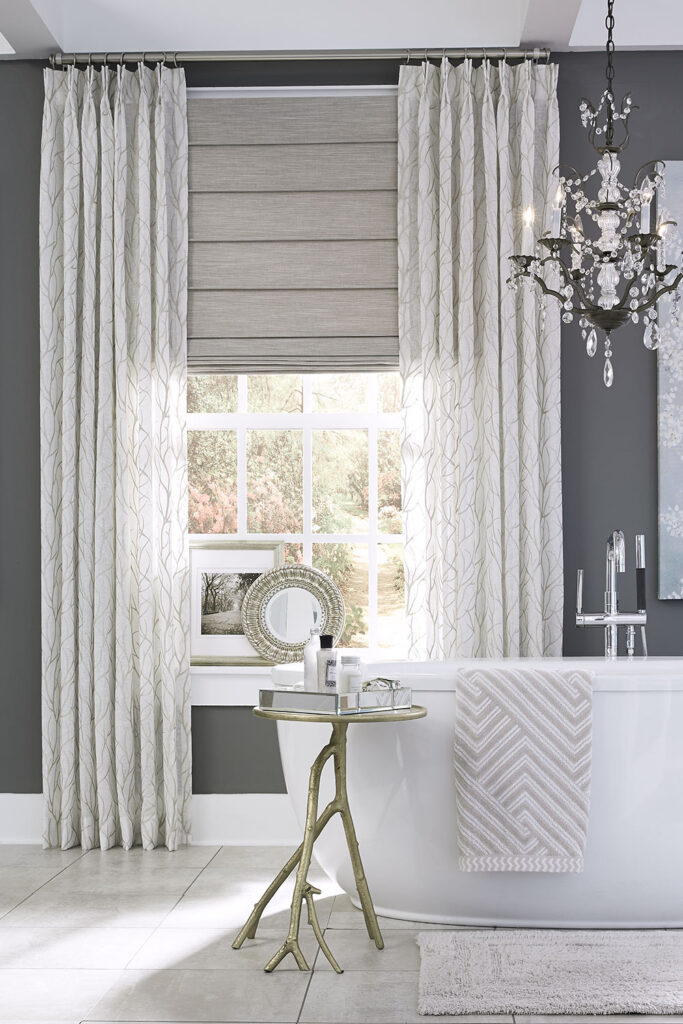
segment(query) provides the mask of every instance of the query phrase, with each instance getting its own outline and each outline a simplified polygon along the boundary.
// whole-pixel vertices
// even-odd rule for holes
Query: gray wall
[[[40,743],[40,607],[38,252],[38,197],[42,100],[42,67],[36,62],[0,62],[0,792],[38,792],[42,789]]]
[[[192,714],[193,774],[193,792],[198,794],[213,793],[242,793],[287,792],[279,755],[276,723],[254,717],[251,708],[211,707],[194,707]]]
[[[38,265],[38,186],[43,74],[39,62],[0,62],[0,426],[0,792],[39,792],[41,787],[40,742],[39,524]],[[599,359],[587,360],[576,326],[563,328],[562,380],[566,606],[565,645],[566,654],[600,653],[601,637],[576,630],[572,623],[575,567],[586,568],[585,607],[600,608],[605,538],[614,527],[628,532],[629,573],[623,580],[623,604],[630,605],[634,592],[632,535],[644,531],[648,539],[650,642],[652,654],[683,654],[683,609],[680,602],[656,601],[656,360],[640,344],[641,329],[625,327],[614,340],[616,383],[610,392],[602,387]],[[283,786],[275,734],[269,723],[254,721],[245,709],[197,708],[193,712],[194,786],[196,792],[282,792]],[[683,159],[683,138],[674,83],[683,79],[683,53],[617,53],[615,90],[630,89],[641,109],[632,116],[632,142],[623,159],[626,179],[646,158]],[[396,82],[397,66],[383,62],[330,62],[322,64],[192,65],[187,69],[189,85],[348,84]],[[588,170],[595,156],[586,142],[577,111],[579,96],[597,99],[602,88],[603,54],[561,54],[559,82],[562,156]]]

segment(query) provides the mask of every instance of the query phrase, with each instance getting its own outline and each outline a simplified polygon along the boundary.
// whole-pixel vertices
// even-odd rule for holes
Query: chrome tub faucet
[[[583,569],[577,569],[576,606],[576,627],[599,627],[604,629],[605,641],[605,657],[615,658],[618,654],[618,633],[620,625],[626,628],[626,650],[628,656],[633,656],[635,651],[635,628],[640,625],[641,632],[642,654],[647,657],[646,625],[647,619],[645,589],[645,545],[644,534],[636,535],[636,560],[637,612],[620,612],[617,589],[617,574],[625,572],[625,542],[623,532],[619,530],[611,532],[606,545],[604,613],[584,613],[582,608],[583,600]]]

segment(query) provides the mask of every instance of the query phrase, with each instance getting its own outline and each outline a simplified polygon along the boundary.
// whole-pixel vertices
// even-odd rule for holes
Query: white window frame
[[[377,442],[379,430],[400,428],[400,413],[360,412],[313,412],[313,375],[303,373],[302,413],[249,413],[247,407],[247,375],[238,375],[238,411],[234,413],[187,413],[187,430],[234,430],[237,435],[238,515],[236,532],[228,534],[190,534],[191,538],[226,540],[280,540],[286,543],[302,543],[304,563],[312,564],[312,544],[323,542],[368,545],[368,647],[360,649],[366,656],[387,659],[406,656],[401,647],[377,647],[379,617],[377,576],[379,544],[404,544],[404,533],[384,533],[379,530],[377,493],[378,487]],[[247,433],[248,429],[294,429],[302,431],[303,453],[303,528],[301,533],[250,533],[247,529]],[[368,531],[363,533],[319,533],[313,531],[312,514],[313,479],[312,470],[312,436],[315,429],[367,430],[368,440]],[[377,373],[367,373],[368,409],[376,410],[377,405]]]

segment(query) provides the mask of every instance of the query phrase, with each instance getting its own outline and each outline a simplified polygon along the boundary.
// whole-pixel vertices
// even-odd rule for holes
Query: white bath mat
[[[683,1012],[683,931],[615,931],[503,929],[464,930],[420,932],[419,1013],[433,1015],[514,1013],[527,1014],[670,1014]]]

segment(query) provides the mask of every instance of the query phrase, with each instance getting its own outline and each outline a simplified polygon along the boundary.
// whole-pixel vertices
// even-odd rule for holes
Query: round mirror
[[[342,634],[345,618],[344,600],[339,589],[332,579],[320,570],[304,565],[292,565],[273,569],[261,574],[248,589],[242,604],[241,615],[244,634],[255,649],[266,659],[276,664],[302,660],[304,649],[313,627],[319,627],[321,634],[333,634],[336,643]]]
[[[320,626],[322,614],[320,603],[315,595],[299,587],[288,587],[276,593],[266,602],[264,611],[266,624],[273,635],[281,641],[297,644],[308,640],[312,628]]]

